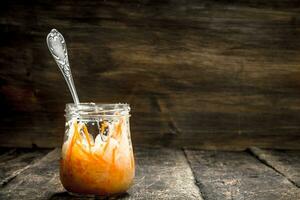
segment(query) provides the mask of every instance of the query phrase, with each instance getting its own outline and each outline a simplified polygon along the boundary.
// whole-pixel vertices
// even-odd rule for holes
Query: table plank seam
[[[199,193],[203,200],[206,200],[207,199],[203,192],[202,191],[203,186],[202,185],[197,179],[194,171],[191,165],[191,163],[187,156],[185,148],[180,149],[183,151],[184,156],[187,163],[187,164],[192,172],[193,177],[195,185],[197,186]]]
[[[0,183],[0,187],[5,187],[5,185],[6,185],[20,174],[25,170],[29,168],[34,164],[32,163],[26,166],[11,173],[11,175],[8,175],[10,176],[4,178],[4,180],[1,180]]]
[[[300,186],[298,184],[288,177],[283,173],[277,169],[276,168],[276,167],[271,164],[267,159],[265,159],[258,154],[256,149],[258,148],[256,147],[251,147],[245,151],[248,153],[260,162],[266,166],[270,168],[274,171],[282,176],[286,179],[293,185],[298,188],[300,188]]]
[[[193,170],[194,170],[194,175],[200,184],[198,184],[206,200],[225,200],[240,199],[238,200],[247,199],[262,199],[266,200],[272,199],[285,200],[289,199],[298,200],[300,199],[300,190],[291,183],[283,176],[264,164],[246,151],[219,151],[191,150],[188,147],[185,152]]]
[[[5,177],[1,180],[0,181],[0,188],[3,188],[10,182],[24,171],[29,168],[31,167],[45,156],[45,155],[41,156],[38,156],[35,158],[29,163],[25,166],[21,168],[15,170],[11,172],[10,173],[9,175]],[[5,153],[0,156],[3,157],[16,152],[17,150],[18,149],[14,148]]]

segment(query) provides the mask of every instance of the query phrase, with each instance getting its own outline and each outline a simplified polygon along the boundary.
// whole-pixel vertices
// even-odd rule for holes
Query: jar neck
[[[125,116],[130,116],[129,111],[130,113],[130,108],[129,104],[124,104],[120,103],[116,104],[107,104],[87,103],[81,103],[77,105],[76,105],[72,103],[68,103],[70,104],[66,104],[65,113],[66,118],[88,118],[92,117],[95,118],[100,117],[115,118]]]

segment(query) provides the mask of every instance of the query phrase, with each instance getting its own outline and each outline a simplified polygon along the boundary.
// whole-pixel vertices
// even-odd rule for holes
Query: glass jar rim
[[[129,111],[130,113],[130,105],[126,103],[111,103],[107,104],[103,103],[95,103],[91,102],[87,103],[86,102],[77,104],[71,103],[67,103],[65,109],[65,116],[68,117],[100,117],[98,116],[105,117],[113,117],[130,116]]]

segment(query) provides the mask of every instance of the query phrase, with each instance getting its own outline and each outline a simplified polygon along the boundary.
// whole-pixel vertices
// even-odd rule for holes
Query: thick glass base
[[[117,199],[122,197],[125,198],[123,197],[127,197],[130,195],[126,192],[127,193],[123,193],[108,195],[101,195],[87,194],[75,193],[67,191],[68,194],[75,197],[79,197],[81,199],[89,198],[94,199],[100,200],[103,199]]]
[[[96,195],[90,194],[85,194],[75,193],[67,191],[68,194],[72,196],[79,197],[83,197],[92,198],[96,197]]]

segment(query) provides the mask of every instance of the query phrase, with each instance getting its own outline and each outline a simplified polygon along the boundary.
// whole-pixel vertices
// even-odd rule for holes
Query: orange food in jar
[[[88,194],[105,195],[121,193],[126,191],[131,186],[135,172],[135,166],[132,148],[128,135],[125,120],[121,118],[118,123],[115,123],[112,128],[110,133],[104,141],[102,135],[103,129],[100,129],[100,133],[96,136],[95,140],[88,130],[85,124],[81,122],[79,124],[76,119],[71,122],[68,139],[63,143],[62,154],[60,169],[60,178],[63,185],[69,192],[84,194]]]

